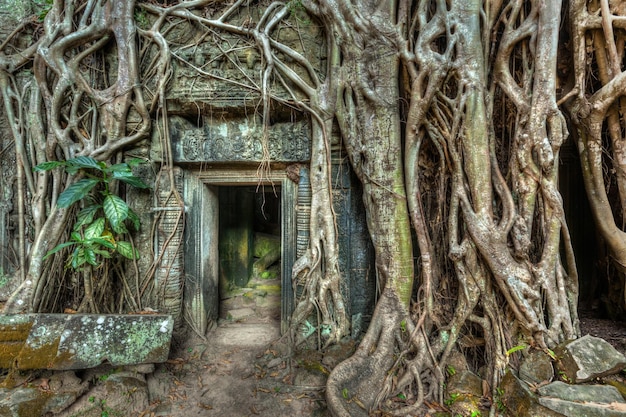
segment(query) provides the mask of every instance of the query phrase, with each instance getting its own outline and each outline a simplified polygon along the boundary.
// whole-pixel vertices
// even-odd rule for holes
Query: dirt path
[[[199,339],[191,340],[183,345],[177,346],[169,362],[158,366],[155,371],[148,379],[148,385],[151,396],[159,397],[144,414],[144,416],[166,416],[177,417],[212,416],[325,416],[323,393],[325,377],[321,374],[317,376],[306,370],[291,366],[280,357],[286,354],[281,344],[272,347],[267,344],[279,337],[278,323],[246,323],[224,324],[211,332],[206,342]]]
[[[158,365],[153,373],[147,376],[150,406],[141,417],[244,416],[326,416],[324,394],[326,377],[326,368],[307,369],[308,358],[289,357],[288,344],[280,341],[280,295],[279,291],[267,293],[270,281],[264,281],[259,288],[246,291],[221,303],[220,324],[208,333],[206,341],[196,337],[186,337],[182,343],[173,342],[168,363]]]

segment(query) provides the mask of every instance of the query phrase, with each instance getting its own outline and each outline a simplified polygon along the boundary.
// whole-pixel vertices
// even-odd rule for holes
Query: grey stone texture
[[[173,327],[173,321],[170,315],[130,315],[54,314],[25,314],[23,315],[0,315],[0,368],[25,370],[26,369],[51,369],[56,370],[85,369],[95,367],[106,361],[114,365],[126,365],[165,362],[168,357]]]
[[[524,359],[519,368],[519,378],[530,384],[539,384],[553,379],[555,375],[552,360],[549,355],[539,350],[534,350],[526,357]]]
[[[626,367],[626,357],[603,339],[589,335],[587,335],[578,339],[562,344],[554,350],[558,358],[557,365],[560,371],[567,377],[570,382],[577,383],[586,382],[601,377],[617,373]]]

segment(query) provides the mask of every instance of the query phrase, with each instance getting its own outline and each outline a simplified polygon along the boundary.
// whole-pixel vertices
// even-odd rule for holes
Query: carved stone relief
[[[263,127],[247,119],[239,119],[235,121],[227,121],[208,124],[202,127],[197,127],[185,119],[178,117],[171,117],[169,122],[174,161],[179,163],[202,162],[253,162],[258,163],[264,161],[264,136]],[[269,127],[266,138],[267,157],[273,162],[298,162],[307,161],[310,157],[310,144],[308,123],[303,122],[277,124]],[[157,154],[152,157],[158,159]]]

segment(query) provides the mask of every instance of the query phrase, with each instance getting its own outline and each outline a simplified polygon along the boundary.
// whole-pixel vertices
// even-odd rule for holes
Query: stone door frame
[[[204,166],[199,169],[184,169],[184,197],[186,208],[184,241],[185,285],[185,307],[189,313],[206,317],[209,321],[218,319],[219,303],[219,263],[218,259],[219,209],[219,200],[217,188],[221,186],[280,186],[281,195],[281,334],[287,331],[291,314],[294,308],[294,294],[292,286],[292,270],[296,255],[296,238],[297,234],[296,217],[297,185],[287,177],[285,170],[272,169],[260,178],[256,168],[218,168]]]

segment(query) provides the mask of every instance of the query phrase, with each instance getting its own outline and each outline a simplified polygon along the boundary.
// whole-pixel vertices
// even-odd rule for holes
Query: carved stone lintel
[[[262,125],[247,119],[235,121],[213,123],[202,127],[197,127],[183,118],[174,117],[170,118],[170,129],[174,162],[180,163],[193,162],[261,162],[268,159],[272,162],[294,162],[307,161],[310,157],[310,141],[308,124],[304,122],[282,123],[270,126],[266,134]],[[265,133],[267,141],[264,148],[264,137]]]

